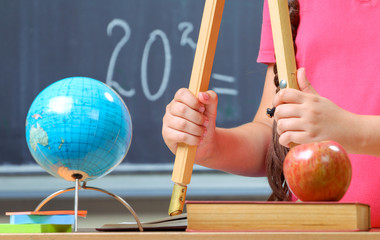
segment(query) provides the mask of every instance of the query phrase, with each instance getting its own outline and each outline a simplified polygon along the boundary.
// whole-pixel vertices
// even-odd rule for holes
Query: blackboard
[[[9,166],[17,166],[14,171],[21,171],[24,167],[35,163],[28,150],[25,138],[25,118],[30,105],[39,92],[52,83],[64,78],[74,76],[86,76],[102,81],[110,85],[122,96],[132,115],[133,129],[133,137],[132,144],[123,164],[164,164],[173,162],[175,156],[166,148],[161,135],[161,125],[166,106],[171,100],[177,89],[188,86],[204,4],[204,0],[0,0],[0,102],[1,106],[0,123],[0,168],[6,173]],[[210,87],[219,93],[219,105],[217,125],[224,127],[233,127],[252,120],[259,103],[266,69],[264,65],[256,63],[260,37],[263,0],[226,0]]]

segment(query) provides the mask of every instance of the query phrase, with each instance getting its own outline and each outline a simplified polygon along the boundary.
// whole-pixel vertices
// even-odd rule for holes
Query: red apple
[[[350,160],[345,150],[338,143],[331,141],[323,141],[314,143],[299,145],[290,149],[284,161],[283,170],[286,181],[292,193],[302,201],[339,201],[345,194],[350,184],[352,172]]]

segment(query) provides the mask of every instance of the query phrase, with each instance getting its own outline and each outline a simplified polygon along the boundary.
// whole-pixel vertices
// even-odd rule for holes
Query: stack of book
[[[60,232],[72,232],[72,226],[75,220],[74,211],[64,211],[39,211],[17,212],[7,212],[6,215],[10,216],[10,222],[5,224],[0,224],[0,233],[37,233]],[[78,211],[78,217],[86,217],[88,211]]]
[[[161,230],[185,230],[191,232],[201,232],[268,231],[342,231],[366,231],[370,230],[370,208],[367,204],[357,203],[321,202],[264,202],[242,201],[187,201],[186,204],[187,213],[172,217],[167,217],[154,221],[142,223],[144,230],[152,230],[156,231]],[[138,231],[137,223],[125,223],[106,224],[96,230],[100,231]]]

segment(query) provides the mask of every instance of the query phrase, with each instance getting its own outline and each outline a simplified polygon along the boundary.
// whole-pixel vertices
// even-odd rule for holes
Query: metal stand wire
[[[141,222],[136,213],[130,205],[123,199],[119,196],[103,189],[94,187],[86,186],[86,182],[83,182],[82,186],[79,185],[79,179],[76,179],[76,182],[75,187],[68,188],[66,189],[60,190],[52,194],[47,197],[42,201],[40,203],[35,209],[34,211],[40,211],[41,208],[48,202],[54,198],[66,192],[73,191],[75,190],[75,207],[74,205],[75,211],[74,231],[77,232],[77,225],[78,207],[79,189],[81,188],[87,190],[92,190],[104,193],[112,197],[118,201],[126,207],[133,216],[138,226],[140,232],[144,231]]]
[[[78,212],[79,196],[79,190],[80,186],[79,183],[79,179],[76,179],[75,184],[75,189],[74,206],[74,232],[77,232],[78,230]]]

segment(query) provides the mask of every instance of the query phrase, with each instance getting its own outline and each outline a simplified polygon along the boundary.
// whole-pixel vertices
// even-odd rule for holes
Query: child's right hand
[[[201,149],[207,149],[208,144],[213,143],[213,141],[215,130],[215,123],[217,112],[217,107],[218,99],[217,95],[214,91],[210,91],[199,93],[198,97],[195,97],[187,88],[182,88],[177,91],[173,100],[167,105],[165,114],[163,118],[162,134],[165,143],[175,155],[178,143],[184,143],[188,145],[198,145],[197,155],[201,152],[205,152]]]

